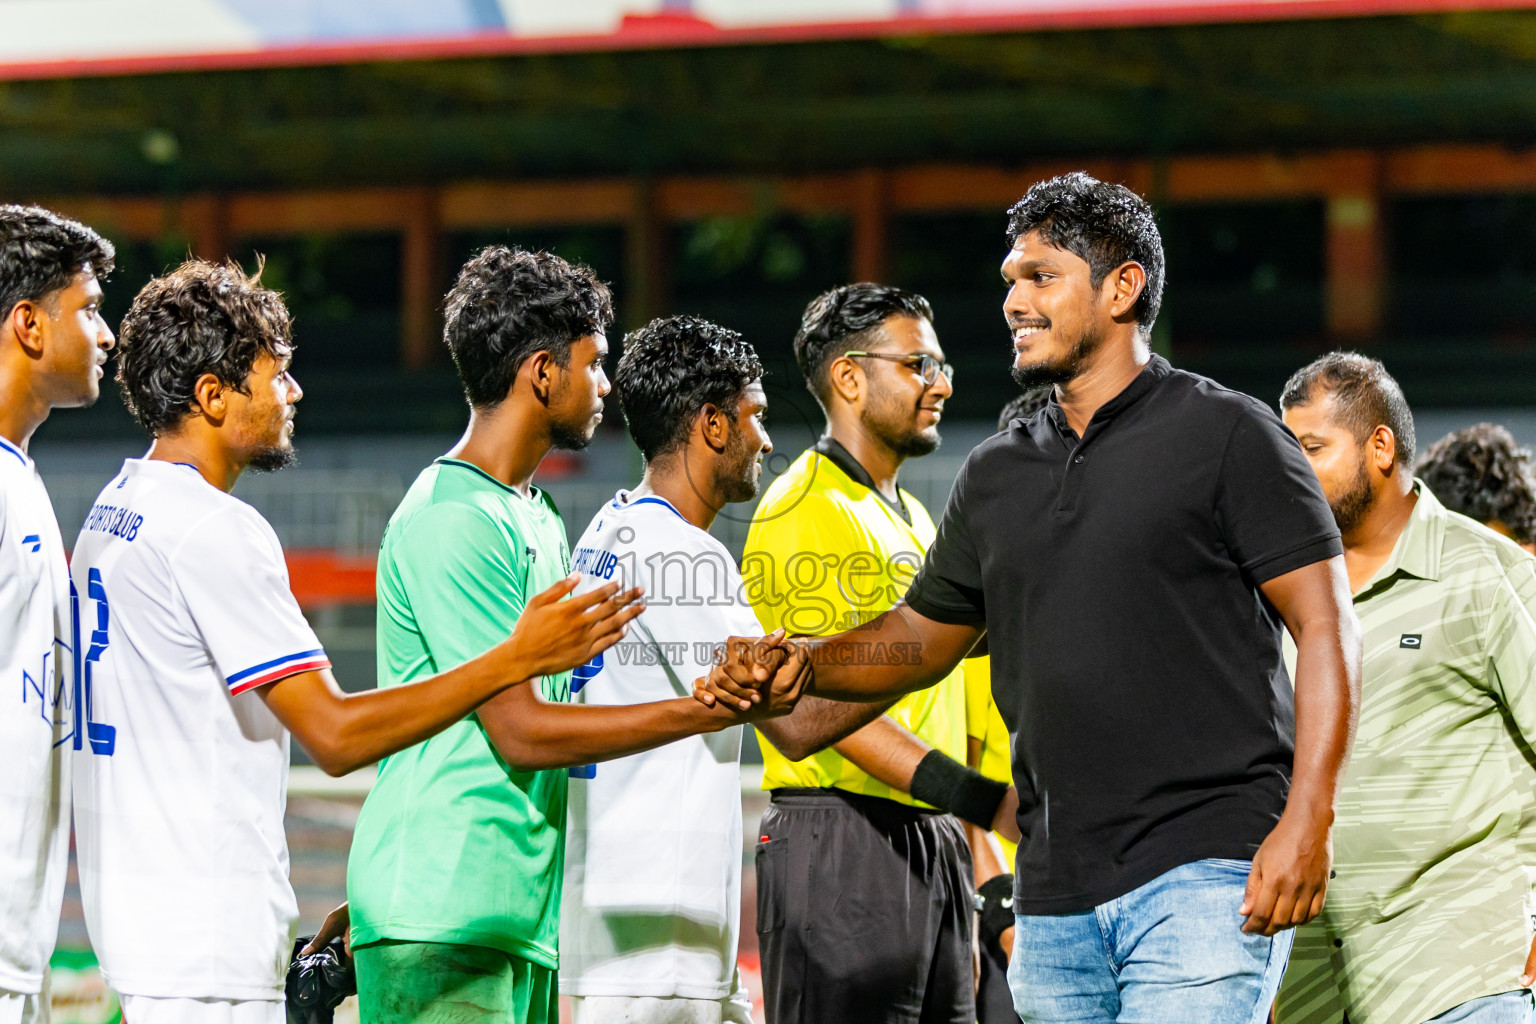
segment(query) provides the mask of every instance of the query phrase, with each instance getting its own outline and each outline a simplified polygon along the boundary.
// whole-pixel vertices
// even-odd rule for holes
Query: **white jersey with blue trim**
[[[741,728],[737,726],[572,772],[562,915],[560,982],[562,992],[573,996],[670,997],[707,1000],[746,999],[735,971],[740,919],[740,874],[743,852],[740,783]],[[624,640],[572,674],[573,700],[589,704],[628,705],[691,695],[694,679],[710,670],[716,647],[729,636],[760,633],[734,561],[720,541],[685,520],[673,506],[658,496],[633,497],[622,491],[599,512],[576,545],[572,566],[584,575],[580,591],[617,579],[645,586],[646,607]]]
[[[299,672],[330,666],[291,592],[283,552],[269,524],[249,505],[209,484],[190,464],[129,459],[90,509],[75,547],[71,570],[78,600],[82,646],[80,685],[86,743],[76,756],[74,789],[80,885],[90,938],[108,984],[122,994],[231,1000],[279,1000],[298,917],[283,826],[290,736],[253,689]]]
[[[0,437],[0,696],[0,839],[0,992],[37,994],[56,941],[67,865],[70,747],[74,723],[72,654],[73,634],[68,571],[59,530],[47,492],[31,459],[6,439]]]

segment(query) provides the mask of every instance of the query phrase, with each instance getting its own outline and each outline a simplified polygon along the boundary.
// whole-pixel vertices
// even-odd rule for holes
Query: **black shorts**
[[[980,971],[977,988],[977,1024],[1022,1024],[1014,1006],[1007,979],[1008,960],[1000,946],[995,943],[980,950]]]
[[[777,1024],[974,1024],[972,861],[962,825],[951,815],[833,789],[784,789],[772,791],[772,804],[762,819],[756,856],[758,929],[767,1021]]]

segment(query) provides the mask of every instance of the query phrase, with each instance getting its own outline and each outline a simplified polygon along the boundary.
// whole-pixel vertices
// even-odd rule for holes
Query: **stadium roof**
[[[327,63],[894,36],[1425,13],[1525,7],[1522,0],[943,0],[562,0],[231,0],[0,0],[0,79]]]
[[[1493,143],[1523,152],[1536,141],[1536,11],[1489,10],[1320,18],[1291,15],[1387,6],[1362,0],[1279,0],[1243,4],[1155,0],[697,0],[687,12],[663,0],[447,0],[432,4],[393,0],[165,0],[185,16],[132,33],[120,20],[148,0],[0,0],[0,60],[22,61],[40,77],[0,79],[0,195],[15,198],[90,193],[183,194],[204,190],[323,188],[477,180],[697,174],[773,174],[946,162],[1010,166],[1043,159],[1403,146],[1427,143]],[[427,58],[418,17],[458,18],[459,35],[434,22],[440,45],[510,51],[533,37],[528,11],[608,12],[613,33],[538,37],[549,52]],[[84,77],[43,77],[36,59],[59,24],[98,49]],[[153,62],[212,59],[198,25],[246,25],[245,50],[230,40],[218,60],[298,64],[171,72]],[[1019,30],[1032,19],[1192,17],[1274,16],[1282,20]],[[848,18],[857,7],[865,20],[767,23],[772,11],[839,11]],[[101,57],[108,35],[121,47],[153,37],[161,56]],[[363,40],[387,24],[398,30],[400,51]],[[654,15],[644,31],[619,14],[646,5]],[[771,43],[745,42],[774,33],[829,36]],[[471,16],[502,18],[501,28],[470,31]],[[757,10],[752,26],[717,12]],[[86,69],[86,64],[54,63],[51,75]]]

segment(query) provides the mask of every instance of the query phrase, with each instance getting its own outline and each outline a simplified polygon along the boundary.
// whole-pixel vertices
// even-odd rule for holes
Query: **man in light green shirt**
[[[1365,639],[1360,722],[1334,825],[1335,873],[1321,917],[1299,930],[1277,1006],[1277,1024],[1445,1024],[1528,1024],[1533,1019],[1531,979],[1536,953],[1533,949],[1526,865],[1536,863],[1536,778],[1531,751],[1536,723],[1536,561],[1509,540],[1464,516],[1449,512],[1411,472],[1414,445],[1412,416],[1397,384],[1376,359],[1334,352],[1293,375],[1281,399],[1284,416],[1319,475],[1343,535],[1349,581]]]
[[[358,820],[347,870],[361,1017],[368,1024],[553,1024],[557,1019],[558,938],[566,820],[567,768],[648,750],[674,740],[790,711],[800,687],[772,694],[746,712],[685,697],[629,706],[571,705],[568,674],[514,687],[432,739],[386,759]],[[580,448],[591,440],[609,387],[603,368],[612,313],[608,289],[588,270],[551,255],[490,246],[467,263],[447,299],[445,336],[471,407],[469,430],[456,446],[419,476],[387,527],[378,567],[380,687],[391,687],[461,664],[503,637],[523,613],[526,600],[571,572],[564,527],[550,499],[530,481],[551,447]]]

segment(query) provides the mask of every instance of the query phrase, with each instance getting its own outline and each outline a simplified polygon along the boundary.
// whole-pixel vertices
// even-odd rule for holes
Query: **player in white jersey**
[[[612,643],[640,608],[614,586],[567,601],[575,576],[533,599],[509,640],[464,666],[411,685],[359,694],[342,694],[329,671],[329,661],[291,594],[283,552],[271,528],[254,509],[228,493],[244,468],[275,469],[292,461],[292,408],[303,394],[290,374],[289,317],[278,295],[235,267],[192,262],[141,290],[123,324],[118,378],[131,411],[156,440],[145,458],[127,460],[88,514],[75,550],[71,572],[81,601],[83,709],[91,742],[76,762],[75,793],[81,886],[88,928],[108,984],[118,991],[132,1023],[282,1024],[283,980],[297,919],[283,827],[290,728],[325,771],[341,774],[430,737],[512,684],[579,665]]]
[[[624,642],[574,672],[573,698],[589,704],[629,705],[686,695],[713,664],[716,644],[757,622],[732,556],[707,530],[724,505],[756,497],[762,457],[770,451],[760,361],[738,333],[686,315],[658,320],[626,337],[614,381],[628,428],[646,461],[642,483],[603,506],[579,541],[572,562],[588,587],[618,580],[647,587],[647,606]],[[714,1024],[750,1021],[750,1003],[736,973],[742,853],[739,726],[577,771],[571,790],[561,937],[560,988],[573,999],[575,1024]]]
[[[69,748],[79,745],[70,587],[63,545],[48,494],[27,449],[33,433],[53,408],[87,406],[98,398],[102,366],[115,339],[98,311],[102,296],[99,280],[113,268],[114,247],[89,228],[40,208],[0,205],[0,477],[0,777],[0,1024],[47,1020],[47,967],[56,942],[68,855]]]
[[[599,511],[577,544],[572,563],[586,587],[617,581],[646,587],[647,607],[623,642],[575,671],[572,699],[588,704],[629,705],[692,694],[693,680],[713,665],[713,644],[756,623],[734,560],[707,530],[721,507],[756,496],[761,459],[772,447],[761,420],[766,409],[760,361],[739,334],[691,316],[656,320],[626,337],[614,381],[629,431],[646,459],[644,478],[633,492],[622,491]],[[736,726],[573,772],[562,916],[560,989],[574,998],[575,1024],[715,1024],[750,1021],[750,1003],[737,975],[742,837],[740,786],[741,726]]]

